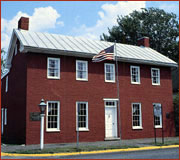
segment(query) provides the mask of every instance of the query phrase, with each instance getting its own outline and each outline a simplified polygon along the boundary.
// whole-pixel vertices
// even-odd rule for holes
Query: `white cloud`
[[[29,17],[29,29],[32,31],[44,31],[51,28],[55,28],[57,24],[58,25],[62,27],[63,25],[64,27],[64,22],[62,21],[57,21],[61,16],[55,9],[50,6],[49,7],[45,7],[37,8],[34,9],[34,13],[31,15],[29,15],[20,11],[10,20],[7,20],[3,18],[1,20],[1,24],[2,28],[1,32],[2,36],[1,43],[1,48],[4,48],[7,52],[7,50],[12,32],[13,28],[17,28],[18,24],[18,20],[23,16],[25,17]]]
[[[145,8],[146,6],[146,2],[144,1],[120,1],[115,4],[106,3],[101,6],[102,10],[98,12],[99,18],[94,26],[88,27],[84,24],[77,28],[73,28],[73,31],[75,35],[82,36],[93,39],[99,39],[99,36],[103,33],[108,33],[108,27],[110,28],[115,25],[117,25],[117,15],[122,16],[130,14],[131,12],[135,10],[139,11],[141,8]]]

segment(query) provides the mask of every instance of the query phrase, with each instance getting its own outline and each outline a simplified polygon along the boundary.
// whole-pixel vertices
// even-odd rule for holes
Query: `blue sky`
[[[20,2],[22,1],[2,1],[1,4],[1,48],[3,48],[7,51],[12,31],[13,28],[17,28],[17,22],[20,16],[28,16],[30,19],[30,30],[35,31],[54,33],[66,35],[79,36],[83,36],[87,38],[95,39],[99,39],[99,36],[103,33],[107,33],[107,28],[117,24],[116,20],[118,15],[127,15],[134,10],[140,10],[140,8],[145,8],[154,7],[158,8],[163,9],[168,12],[174,12],[179,18],[179,2],[177,1],[129,1],[83,1],[79,2],[73,1],[70,2],[66,1],[37,1],[39,2],[33,1],[28,2],[26,1]]]

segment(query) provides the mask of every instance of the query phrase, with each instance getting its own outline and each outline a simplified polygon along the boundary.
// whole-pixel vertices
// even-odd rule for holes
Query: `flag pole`
[[[119,136],[121,140],[121,126],[120,113],[120,101],[119,88],[119,80],[118,76],[119,78],[118,73],[118,65],[117,54],[116,43],[116,39],[115,41],[114,47],[115,49],[115,53],[116,57],[115,55],[116,65],[116,73],[117,79],[116,77],[117,81],[117,89],[118,103],[118,110],[119,124]]]

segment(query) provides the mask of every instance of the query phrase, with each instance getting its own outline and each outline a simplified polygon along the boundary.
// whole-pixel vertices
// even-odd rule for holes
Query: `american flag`
[[[114,60],[114,45],[112,46],[107,48],[103,50],[98,54],[93,57],[92,60],[94,62],[100,62],[106,60]]]

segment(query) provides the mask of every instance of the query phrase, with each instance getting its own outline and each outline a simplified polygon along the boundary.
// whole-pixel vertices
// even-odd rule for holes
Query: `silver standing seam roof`
[[[55,34],[54,34],[35,32],[23,30],[14,29],[13,31],[19,40],[21,45],[20,51],[24,52],[28,52],[45,53],[72,56],[88,57],[91,58],[102,50],[114,44],[115,43],[110,42],[87,39],[82,37],[74,37]],[[116,48],[118,59],[119,61],[130,62],[146,64],[157,65],[168,66],[173,67],[177,67],[177,63],[167,57],[152,49],[148,47],[142,47],[137,46],[118,43],[116,43]]]

